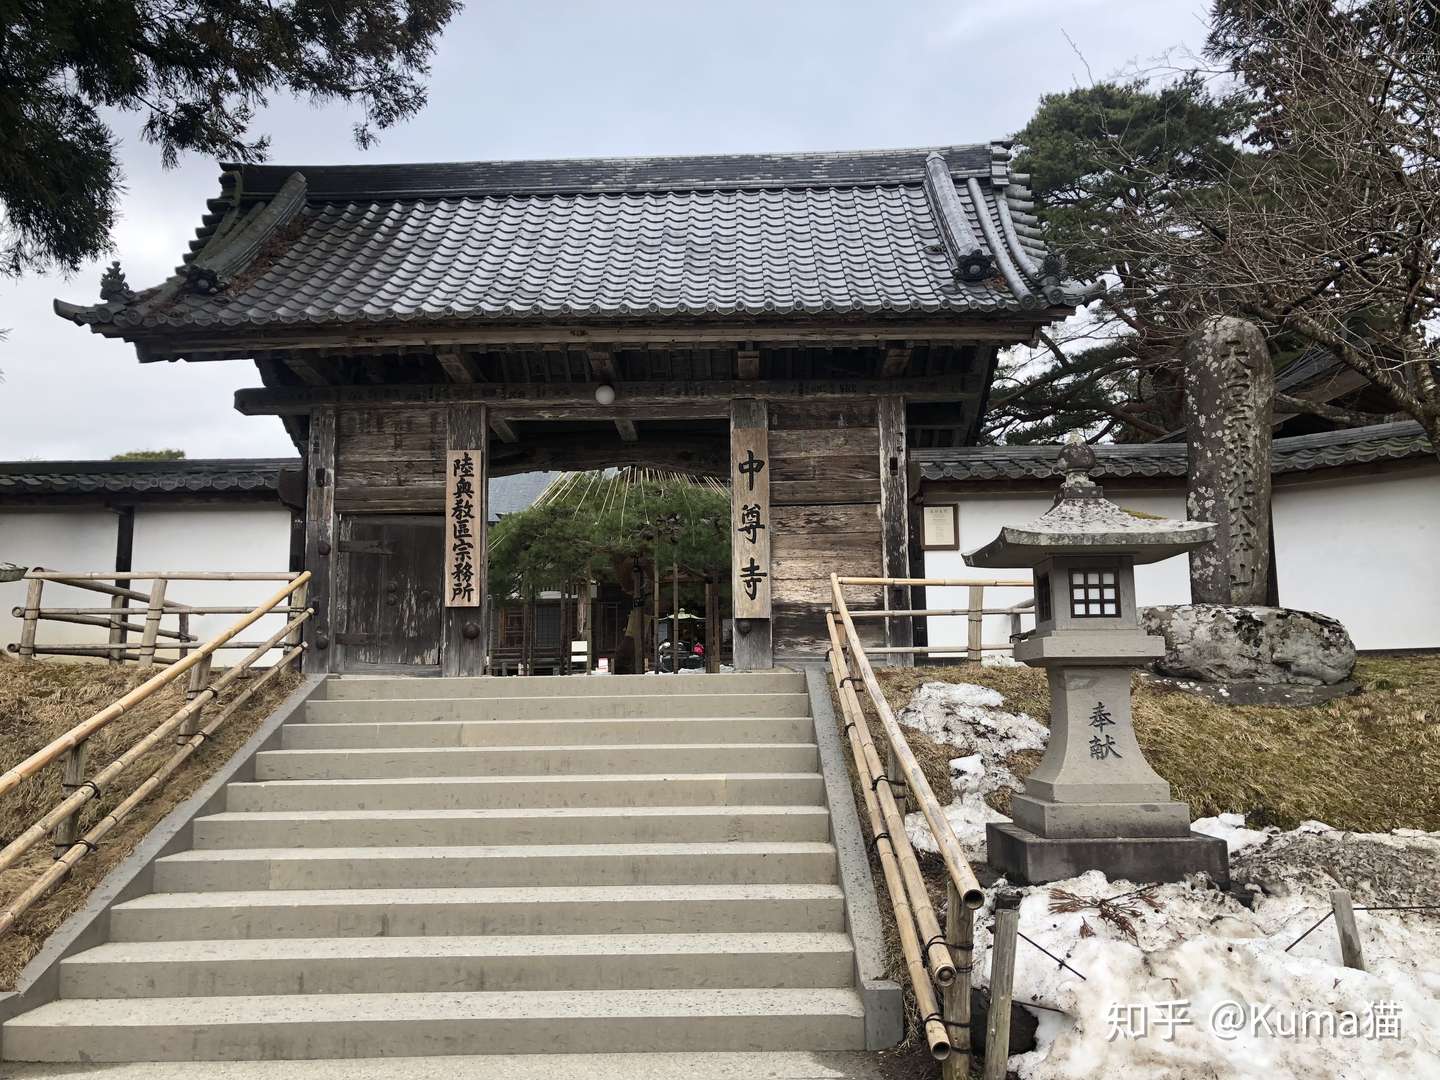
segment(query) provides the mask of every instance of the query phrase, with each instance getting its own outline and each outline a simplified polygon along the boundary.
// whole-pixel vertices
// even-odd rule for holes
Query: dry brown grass
[[[1176,798],[1187,803],[1195,817],[1242,811],[1251,825],[1272,824],[1288,830],[1308,818],[1353,831],[1385,831],[1396,828],[1440,829],[1440,676],[1440,656],[1361,658],[1355,676],[1361,692],[1327,704],[1307,707],[1224,706],[1190,694],[1136,684],[1133,705],[1136,734],[1152,766],[1171,783]],[[1006,707],[1049,722],[1049,695],[1044,672],[1032,668],[965,665],[880,670],[877,674],[894,709],[904,707],[916,687],[927,681],[970,682],[994,688],[1006,696]],[[1028,776],[1041,755],[1022,753],[1008,763],[1018,777]],[[995,807],[1005,813],[1007,799],[996,799]],[[943,798],[949,782],[935,788]]]
[[[58,926],[82,905],[104,875],[130,853],[166,813],[193,793],[242,744],[300,679],[287,671],[248,702],[172,776],[167,785],[108,834],[97,852],[88,857],[53,891],[34,905],[0,941],[0,988],[13,988],[18,974]],[[155,673],[110,664],[45,662],[23,664],[0,655],[0,723],[5,737],[0,742],[0,771],[6,770]],[[116,758],[183,703],[185,678],[180,678],[91,738],[90,775]],[[0,799],[0,845],[12,840],[61,799],[60,765],[57,761]],[[117,784],[82,812],[81,829],[88,828],[120,801],[175,751],[172,741],[166,740],[128,769]],[[6,905],[52,863],[52,846],[43,840],[0,877],[0,906]],[[207,715],[242,692],[248,683],[242,680],[232,685]]]

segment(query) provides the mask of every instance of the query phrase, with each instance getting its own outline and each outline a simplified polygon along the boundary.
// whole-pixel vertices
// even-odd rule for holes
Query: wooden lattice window
[[[1114,569],[1071,569],[1070,574],[1071,598],[1071,613],[1073,618],[1114,618],[1120,615],[1118,584],[1118,572]]]

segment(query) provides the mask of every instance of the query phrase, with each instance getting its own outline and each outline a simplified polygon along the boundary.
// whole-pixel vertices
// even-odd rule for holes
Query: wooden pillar
[[[117,509],[117,521],[115,567],[117,573],[129,573],[133,568],[133,547],[135,506],[124,506]],[[111,597],[111,608],[117,613],[112,617],[108,635],[108,643],[114,647],[109,654],[109,663],[120,664],[125,661],[124,648],[128,635],[126,625],[128,621],[129,601],[127,597],[117,595]],[[130,588],[129,580],[117,580],[113,584],[118,588]]]
[[[732,511],[731,534],[734,632],[733,637],[734,665],[738,672],[773,668],[771,584],[771,549],[770,464],[767,404],[756,399],[742,398],[732,401],[730,478]]]
[[[884,396],[877,399],[877,421],[879,440],[880,476],[881,557],[883,577],[910,578],[908,511],[908,464],[905,401],[900,396]],[[897,648],[914,645],[914,619],[906,616],[887,619],[888,643]],[[909,587],[893,586],[885,590],[884,603],[889,609],[912,610]],[[890,662],[900,666],[913,666],[916,657],[908,653],[890,653]]]
[[[720,667],[721,629],[721,617],[718,584],[707,579],[705,586],[705,670],[709,673],[717,673]]]
[[[303,655],[303,670],[307,673],[326,673],[334,670],[333,588],[336,538],[335,490],[336,412],[335,407],[319,407],[311,410],[308,448],[306,458],[306,521],[305,566],[312,574],[308,589],[316,614],[304,624],[304,634],[308,647]]]
[[[447,576],[441,650],[442,675],[451,676],[479,676],[484,674],[488,645],[487,622],[484,617],[486,584],[488,576],[488,420],[486,406],[463,404],[450,406],[447,418],[446,512],[446,570]],[[467,454],[470,462],[473,512],[468,521],[473,540],[473,553],[470,558],[474,587],[471,593],[459,595],[449,579],[456,571],[455,507],[461,459]]]

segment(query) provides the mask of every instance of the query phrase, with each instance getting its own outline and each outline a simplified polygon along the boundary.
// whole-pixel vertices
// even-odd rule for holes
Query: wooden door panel
[[[342,647],[341,661],[343,670],[425,670],[439,668],[444,547],[441,515],[343,515],[339,549],[344,593],[336,642]]]

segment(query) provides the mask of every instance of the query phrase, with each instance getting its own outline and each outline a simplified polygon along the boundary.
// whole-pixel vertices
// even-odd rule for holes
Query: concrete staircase
[[[568,1052],[864,1049],[864,1017],[803,676],[775,675],[434,680],[337,679],[283,733],[281,748],[258,754],[255,781],[228,785],[225,810],[193,822],[193,847],[154,864],[154,892],[112,909],[109,942],[62,961],[59,999],[4,1024],[4,1058],[46,1062],[281,1059]]]

